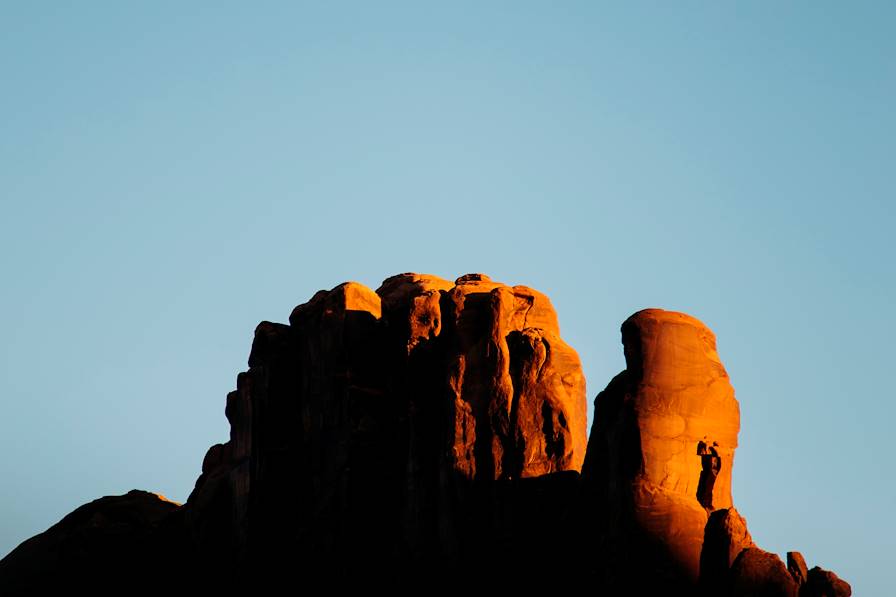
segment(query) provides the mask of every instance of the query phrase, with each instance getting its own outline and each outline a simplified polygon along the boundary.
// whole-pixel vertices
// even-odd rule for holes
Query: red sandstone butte
[[[585,380],[577,353],[562,339],[555,310],[546,295],[526,286],[501,284],[482,274],[466,274],[452,282],[432,275],[409,273],[388,277],[376,291],[354,281],[321,291],[292,311],[288,324],[263,322],[257,325],[246,372],[239,373],[225,406],[230,438],[208,449],[192,493],[182,507],[142,491],[103,498],[76,510],[47,532],[23,543],[0,562],[0,592],[6,595],[97,589],[110,592],[137,582],[143,591],[222,593],[268,592],[296,583],[325,583],[332,588],[419,587],[438,582],[442,589],[532,589],[540,584],[604,595],[632,594],[794,596],[850,595],[850,586],[828,570],[808,569],[798,552],[788,553],[788,563],[756,546],[731,497],[731,480],[740,421],[738,403],[709,328],[689,315],[652,308],[633,314],[621,327],[626,366],[597,397],[591,435],[586,437]]]

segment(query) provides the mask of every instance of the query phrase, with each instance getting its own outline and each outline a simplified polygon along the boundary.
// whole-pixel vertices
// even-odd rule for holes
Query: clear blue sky
[[[742,426],[734,476],[734,498],[760,545],[781,554],[790,548],[849,579],[858,595],[884,595],[891,588],[896,546],[896,477],[893,460],[896,273],[894,244],[896,125],[896,11],[892,3],[774,2],[595,3],[319,3],[3,3],[0,7],[0,352],[0,556],[89,499],[142,487],[183,501],[191,491],[207,447],[228,437],[223,403],[246,361],[254,327],[259,320],[286,321],[291,309],[318,290],[352,278],[375,287],[385,276],[409,270],[451,277],[475,271],[540,289],[553,297],[565,338],[581,353],[592,398],[624,365],[618,326],[633,311],[652,306],[689,312],[712,326],[741,404]]]

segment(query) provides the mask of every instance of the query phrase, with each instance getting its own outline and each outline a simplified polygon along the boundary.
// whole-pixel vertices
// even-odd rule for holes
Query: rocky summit
[[[318,293],[291,313],[288,324],[262,322],[256,329],[248,364],[225,401],[230,439],[208,449],[192,494],[183,506],[142,490],[105,497],[77,509],[47,531],[28,540],[0,561],[0,593],[7,595],[78,589],[102,592],[194,590],[227,593],[313,586],[419,588],[583,588],[596,595],[652,594],[828,597],[851,595],[850,585],[828,570],[808,567],[799,552],[787,553],[787,562],[757,546],[733,503],[731,483],[740,422],[739,406],[710,329],[690,315],[658,309],[639,310],[621,325],[626,366],[597,397],[590,435],[586,427],[585,379],[577,352],[561,338],[556,312],[547,296],[526,286],[507,286],[481,274],[466,274],[453,282],[431,275],[408,273],[387,278],[376,291],[351,281]]]

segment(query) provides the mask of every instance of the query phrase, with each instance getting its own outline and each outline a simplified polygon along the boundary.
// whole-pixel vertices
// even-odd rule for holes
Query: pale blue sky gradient
[[[388,274],[417,270],[452,278],[474,270],[545,291],[558,308],[563,335],[582,356],[591,400],[624,365],[618,325],[632,312],[653,306],[690,312],[712,327],[741,405],[742,427],[734,477],[734,498],[758,544],[772,551],[802,550],[808,561],[841,573],[859,595],[887,595],[896,558],[893,362],[896,333],[894,247],[896,124],[896,10],[892,3],[775,2],[591,3],[325,3],[31,3],[0,3],[0,385],[0,556],[90,499],[142,487],[185,501],[209,445],[227,439],[224,400],[246,362],[254,327],[259,320],[286,321],[292,307],[348,278],[376,287]]]

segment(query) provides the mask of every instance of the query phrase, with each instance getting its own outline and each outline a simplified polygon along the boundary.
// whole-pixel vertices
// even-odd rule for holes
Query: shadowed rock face
[[[260,568],[289,570],[296,556],[318,570],[381,576],[403,558],[422,566],[493,550],[497,555],[482,557],[483,566],[511,557],[517,548],[503,545],[516,531],[516,502],[486,483],[517,486],[524,479],[580,470],[586,447],[586,388],[578,356],[560,337],[556,314],[546,296],[524,286],[508,287],[478,273],[461,277],[454,283],[431,275],[403,274],[387,279],[376,292],[352,281],[321,292],[291,313],[289,326],[264,322],[257,328],[247,372],[240,375],[226,403],[232,439],[209,450],[202,476],[188,502],[188,522],[211,566],[223,560],[247,574]],[[562,516],[562,508],[532,526],[548,529]],[[542,501],[562,498],[569,491],[559,490],[533,501],[536,513]]]
[[[800,588],[799,597],[848,597],[851,593],[851,588],[849,584],[841,579],[833,572],[822,569],[817,566],[808,571],[806,583]]]
[[[779,556],[754,547],[749,547],[740,552],[732,566],[730,590],[728,594],[738,597],[752,597],[756,595],[772,595],[784,597],[797,597],[799,587],[790,574]]]
[[[96,501],[76,511],[46,533],[24,543],[0,562],[0,590],[11,595],[49,587],[37,578],[67,578],[65,589],[95,587],[95,579],[146,577],[148,587],[162,590],[174,583],[205,592],[271,588],[299,577],[339,585],[465,585],[530,588],[534,579],[548,574],[553,586],[587,587],[606,595],[662,590],[666,594],[849,595],[849,586],[829,571],[807,570],[800,554],[788,554],[788,566],[755,545],[731,498],[731,478],[740,412],[710,329],[688,315],[654,309],[637,312],[621,326],[627,367],[597,396],[591,436],[586,438],[585,383],[577,353],[560,338],[556,313],[546,296],[525,286],[507,286],[475,273],[450,282],[432,275],[402,274],[386,279],[376,292],[353,281],[319,293],[292,311],[288,325],[264,322],[257,327],[246,372],[237,375],[237,388],[227,396],[225,413],[231,426],[229,441],[209,448],[193,492],[182,508],[141,491]],[[102,512],[132,513],[87,534],[70,518],[83,511]],[[112,576],[105,563],[125,561]]]
[[[737,558],[744,549],[756,547],[747,528],[746,521],[733,507],[714,511],[710,514],[704,533],[704,540],[701,549],[700,572],[700,584],[706,594],[725,594],[730,583],[730,570]]]
[[[133,489],[125,495],[99,498],[76,509],[46,531],[25,541],[0,562],[0,594],[42,594],[79,587],[89,587],[94,591],[108,591],[129,585],[131,577],[142,575],[146,569],[176,569],[176,553],[166,547],[170,544],[184,544],[182,525],[177,518],[178,505],[159,495]]]

